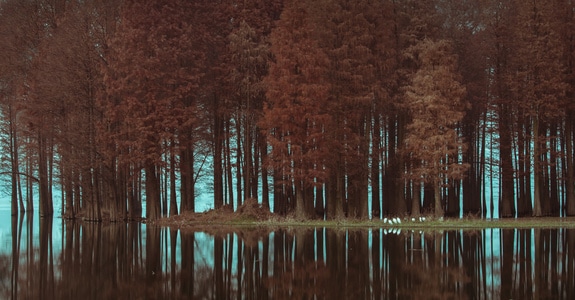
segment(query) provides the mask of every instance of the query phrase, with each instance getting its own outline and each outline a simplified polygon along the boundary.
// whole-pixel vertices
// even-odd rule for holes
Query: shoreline
[[[517,218],[485,219],[470,217],[435,219],[427,216],[425,221],[414,220],[410,217],[401,219],[401,222],[392,224],[381,219],[358,220],[354,219],[326,220],[299,220],[289,217],[282,217],[273,215],[263,218],[251,215],[246,215],[234,213],[227,213],[214,219],[214,213],[207,212],[205,213],[190,213],[148,222],[149,224],[176,229],[202,229],[207,227],[230,228],[234,229],[255,227],[272,229],[291,228],[339,228],[344,229],[348,228],[357,229],[408,229],[427,230],[471,230],[495,228],[510,229],[555,228],[575,229],[575,217],[533,217]]]

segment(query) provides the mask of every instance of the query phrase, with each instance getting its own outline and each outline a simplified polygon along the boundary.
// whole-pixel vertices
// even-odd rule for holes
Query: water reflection
[[[134,223],[122,224],[83,224],[68,222],[61,228],[53,228],[51,219],[42,219],[37,228],[31,219],[12,218],[11,252],[0,252],[0,298],[15,299],[282,299],[332,299],[336,298],[361,299],[521,299],[530,298],[553,299],[573,299],[575,295],[575,231],[571,229],[488,229],[481,231],[443,231],[428,232],[391,230],[313,229],[282,229],[271,232],[253,228],[232,232],[185,232]]]

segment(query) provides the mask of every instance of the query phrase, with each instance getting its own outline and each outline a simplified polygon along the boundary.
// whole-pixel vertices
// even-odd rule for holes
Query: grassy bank
[[[158,226],[192,230],[196,231],[219,227],[235,228],[256,227],[268,230],[290,227],[315,228],[319,227],[336,228],[388,228],[430,230],[448,230],[498,228],[575,228],[575,217],[543,217],[492,219],[484,219],[472,217],[437,219],[426,215],[425,220],[409,217],[403,218],[398,222],[396,218],[393,222],[387,219],[367,220],[348,219],[334,220],[298,220],[291,217],[278,216],[261,207],[256,201],[247,201],[235,211],[228,207],[224,207],[217,210],[212,210],[202,213],[186,213],[152,222]]]
[[[418,219],[403,218],[399,223],[381,220],[356,220],[352,219],[330,220],[298,220],[288,217],[280,217],[271,215],[263,217],[253,214],[246,214],[231,213],[217,214],[207,213],[182,215],[157,221],[155,224],[165,227],[199,229],[206,226],[231,227],[265,227],[272,228],[295,227],[316,227],[339,228],[392,228],[426,230],[447,230],[470,229],[501,228],[575,228],[575,217],[562,218],[554,217],[536,217],[511,219],[452,218],[439,219],[427,218],[423,222]]]

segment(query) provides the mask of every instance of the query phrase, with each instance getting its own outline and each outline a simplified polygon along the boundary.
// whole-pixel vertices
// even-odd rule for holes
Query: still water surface
[[[324,299],[575,299],[575,229],[492,229],[469,231],[420,231],[384,229],[355,229],[295,228],[270,231],[253,228],[238,229],[233,232],[197,232],[173,230],[135,223],[123,224],[82,224],[55,219],[9,218],[0,225],[0,299]]]

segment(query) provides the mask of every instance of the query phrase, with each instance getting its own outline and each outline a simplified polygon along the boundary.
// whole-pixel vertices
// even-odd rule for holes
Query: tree
[[[272,150],[270,157],[270,165],[284,180],[280,183],[285,186],[294,186],[296,195],[295,212],[298,218],[310,217],[313,209],[313,185],[321,184],[326,180],[325,161],[328,151],[324,131],[330,120],[324,109],[326,104],[329,87],[325,78],[328,61],[316,42],[314,28],[307,2],[295,1],[288,1],[277,24],[271,35],[272,46],[270,50],[274,57],[266,80],[267,86],[267,100],[261,125],[266,131]]]
[[[411,86],[406,87],[406,100],[412,119],[411,123],[407,126],[406,151],[419,164],[414,167],[409,175],[413,178],[433,185],[434,191],[434,209],[436,217],[442,217],[444,213],[441,195],[441,189],[446,183],[448,179],[461,179],[468,165],[459,161],[458,157],[466,146],[459,137],[456,128],[457,124],[461,121],[465,113],[466,105],[463,100],[465,89],[459,82],[459,76],[456,72],[456,58],[452,53],[452,46],[447,40],[434,41],[426,39],[416,45],[414,51],[414,59],[419,63],[419,69],[413,77]]]
[[[553,200],[548,196],[551,191],[548,178],[549,168],[554,168],[555,163],[549,162],[549,143],[556,139],[557,131],[553,132],[552,127],[556,127],[556,119],[563,116],[563,111],[566,88],[566,84],[564,79],[565,69],[562,63],[562,52],[556,27],[554,25],[553,5],[542,5],[536,2],[521,2],[517,4],[518,10],[518,20],[516,30],[518,52],[513,57],[514,74],[508,79],[511,83],[512,91],[517,100],[517,104],[520,114],[520,121],[526,122],[528,143],[533,143],[533,151],[528,159],[533,162],[533,216],[539,216],[551,214],[553,205],[558,215],[558,204],[552,205],[551,201],[559,203],[556,196]]]
[[[267,72],[267,68],[269,57],[268,44],[264,36],[258,34],[246,21],[242,21],[237,29],[230,34],[228,47],[231,54],[231,62],[234,67],[232,71],[232,85],[236,90],[235,94],[238,100],[238,104],[235,121],[243,126],[238,126],[238,138],[243,147],[243,187],[244,201],[250,198],[257,198],[257,156],[259,149],[258,139],[259,133],[256,126],[262,107],[264,95],[264,88],[262,83],[263,77]],[[243,139],[239,138],[243,132]]]
[[[138,2],[127,1],[123,9],[121,26],[113,41],[107,84],[107,90],[110,97],[103,105],[109,122],[114,125],[108,133],[114,142],[112,151],[118,156],[120,165],[128,165],[145,171],[147,216],[150,220],[160,217],[160,170],[165,164],[163,157],[165,141],[178,141],[182,154],[192,147],[191,132],[195,119],[197,106],[193,105],[191,92],[198,87],[201,75],[201,62],[205,52],[201,46],[201,36],[189,16],[201,12],[194,4],[187,1],[175,1],[160,2],[156,1]],[[194,185],[193,177],[188,175],[186,184]],[[186,202],[185,210],[193,208],[193,203]]]

